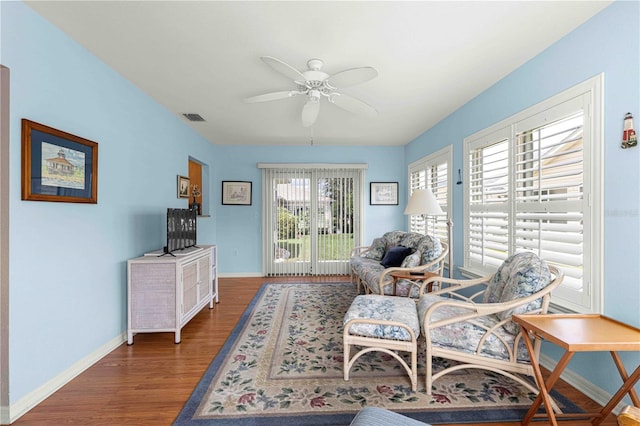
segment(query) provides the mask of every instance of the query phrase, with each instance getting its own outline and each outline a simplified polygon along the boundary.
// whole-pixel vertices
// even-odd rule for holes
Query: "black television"
[[[192,209],[167,208],[167,244],[163,251],[168,254],[179,250],[183,250],[187,248],[196,246],[197,211]]]

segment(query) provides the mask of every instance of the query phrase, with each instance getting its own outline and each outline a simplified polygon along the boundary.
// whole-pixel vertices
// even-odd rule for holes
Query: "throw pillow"
[[[382,238],[375,238],[372,243],[368,251],[364,255],[365,258],[367,258],[378,261],[381,261],[385,253],[386,247],[386,241]]]
[[[427,264],[432,262],[442,254],[443,249],[439,239],[426,235],[419,241],[415,248],[422,253],[421,258],[421,264]]]
[[[508,257],[498,269],[484,292],[483,303],[498,303],[507,302],[532,295],[548,285],[553,280],[547,264],[535,254],[530,252],[521,252]],[[529,304],[505,311],[497,313],[497,317],[501,320],[508,319],[514,314],[519,314],[540,308],[541,304],[541,298],[529,303]],[[509,333],[516,334],[520,331],[520,327],[512,322],[508,322],[502,326]]]
[[[405,258],[400,266],[404,268],[412,268],[420,265],[421,255],[422,254],[418,251],[415,252],[405,257]]]
[[[387,250],[382,260],[381,264],[386,268],[392,267],[396,267],[400,266],[405,258],[412,253],[412,249],[407,247],[401,246],[396,246]]]

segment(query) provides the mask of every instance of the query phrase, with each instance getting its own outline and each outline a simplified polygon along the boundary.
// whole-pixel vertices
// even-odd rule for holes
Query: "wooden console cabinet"
[[[203,245],[187,254],[181,253],[176,256],[167,255],[161,256],[160,250],[128,261],[128,320],[127,341],[129,345],[133,344],[133,337],[136,333],[171,332],[175,334],[175,343],[181,343],[181,328],[198,313],[208,303],[211,310],[218,301],[217,246]]]

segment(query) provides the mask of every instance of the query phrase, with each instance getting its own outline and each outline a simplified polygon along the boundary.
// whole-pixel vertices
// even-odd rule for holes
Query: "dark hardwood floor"
[[[220,302],[213,311],[205,307],[183,330],[181,344],[173,344],[173,333],[137,334],[132,345],[123,344],[16,421],[14,425],[170,425],[179,412],[211,361],[218,352],[256,292],[263,282],[303,281],[299,277],[285,279],[243,278],[220,279]],[[591,411],[599,409],[599,405],[562,381],[557,387],[563,393],[585,409]],[[324,277],[311,279],[315,282],[346,281],[345,277]],[[609,416],[603,425],[612,426],[618,424],[613,416]],[[520,423],[493,423],[494,426],[518,425]],[[572,425],[585,424],[585,422],[568,422],[563,424]]]

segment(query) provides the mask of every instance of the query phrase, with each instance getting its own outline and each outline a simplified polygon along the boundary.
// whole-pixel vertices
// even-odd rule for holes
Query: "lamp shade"
[[[413,192],[405,209],[404,214],[407,215],[444,215],[445,213],[441,208],[434,194],[430,190],[424,189],[418,189]]]

